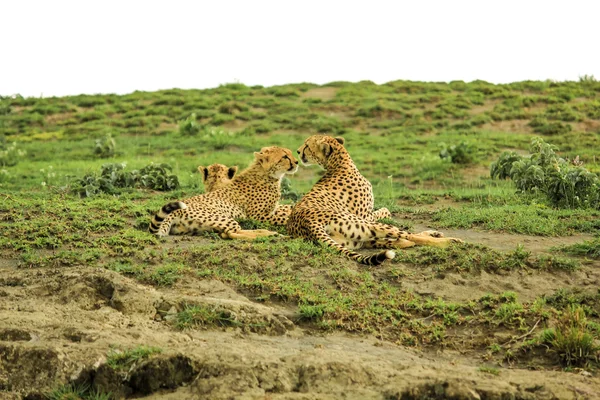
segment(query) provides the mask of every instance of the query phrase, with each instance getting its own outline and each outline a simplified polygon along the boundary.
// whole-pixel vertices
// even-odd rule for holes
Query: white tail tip
[[[387,250],[385,253],[386,258],[391,259],[393,259],[394,258],[396,254],[395,251],[391,250]]]
[[[181,202],[179,202],[179,207],[182,209],[187,209],[188,207],[185,203]]]

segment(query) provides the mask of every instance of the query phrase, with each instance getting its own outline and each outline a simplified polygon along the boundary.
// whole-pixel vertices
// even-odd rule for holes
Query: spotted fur
[[[289,212],[284,216],[286,207],[279,206],[281,178],[286,174],[292,174],[296,172],[299,163],[293,156],[290,150],[278,147],[267,147],[256,153],[254,162],[245,170],[236,175],[230,184],[210,192],[192,198],[193,202],[175,202],[165,205],[170,212],[157,227],[150,226],[150,231],[160,236],[166,236],[170,234],[195,234],[204,231],[212,231],[219,232],[223,238],[240,239],[252,239],[277,233],[263,229],[255,230],[242,230],[236,219],[250,218],[279,225],[285,225]]]
[[[362,248],[382,248],[386,249],[411,247],[416,244],[444,246],[461,239],[442,238],[440,232],[430,231],[412,235],[393,226],[376,222],[380,218],[391,216],[387,209],[373,210],[374,200],[371,183],[361,175],[344,146],[344,139],[320,135],[316,135],[308,138],[298,150],[301,160],[305,164],[317,164],[325,168],[325,174],[313,187],[293,208],[287,224],[288,233],[294,237],[300,237],[325,244],[336,249],[357,262],[368,265],[378,265],[395,256],[394,250],[387,250],[371,256],[366,256],[352,250]]]

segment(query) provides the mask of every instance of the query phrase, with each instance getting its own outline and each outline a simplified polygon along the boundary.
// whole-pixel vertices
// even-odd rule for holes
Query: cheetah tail
[[[323,232],[323,236],[325,244],[339,251],[347,256],[353,260],[361,264],[373,266],[377,266],[381,264],[388,259],[393,259],[395,256],[395,252],[392,250],[388,250],[369,256],[364,255],[351,250],[344,246],[334,241],[330,236]]]
[[[185,209],[188,207],[185,203],[178,201],[172,202],[163,206],[159,212],[154,215],[151,221],[149,228],[150,233],[157,234],[159,230],[161,224],[168,215],[174,211],[178,209]]]

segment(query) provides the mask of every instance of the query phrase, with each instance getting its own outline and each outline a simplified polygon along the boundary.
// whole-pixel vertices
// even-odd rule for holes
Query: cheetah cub
[[[266,147],[254,153],[255,159],[249,167],[235,176],[229,184],[210,192],[182,201],[169,203],[153,218],[157,225],[150,225],[150,231],[159,236],[166,236],[170,234],[195,234],[204,231],[219,232],[223,238],[252,240],[258,237],[273,235],[277,232],[262,229],[254,230],[242,230],[236,219],[250,218],[279,225],[285,225],[289,214],[283,215],[278,204],[281,180],[284,175],[296,173],[299,164],[289,149],[278,147]]]
[[[199,166],[198,170],[202,175],[205,193],[210,192],[230,184],[238,169],[238,166],[228,167],[222,164],[215,163],[207,167]],[[176,202],[164,205],[158,213],[154,215],[150,223],[150,232],[155,233],[158,231],[160,223],[173,211],[180,208]],[[187,206],[195,202],[200,196],[196,196],[182,200],[182,201]]]
[[[336,249],[359,263],[369,265],[378,265],[389,259],[395,258],[394,250],[387,250],[371,256],[367,256],[357,253],[352,249],[369,248],[382,248],[386,249],[411,247],[417,244],[443,247],[462,240],[453,238],[443,238],[441,233],[434,231],[428,231],[417,234],[411,234],[396,227],[375,221],[390,214],[386,208],[373,212],[374,200],[371,183],[361,175],[344,146],[344,139],[320,135],[316,135],[308,138],[298,150],[302,163],[306,165],[317,164],[325,168],[325,174],[293,208],[287,224],[288,233],[294,237],[300,237],[325,244]]]
[[[210,192],[220,188],[230,183],[234,177],[238,170],[237,166],[228,167],[222,164],[215,163],[206,167],[202,166],[198,166],[198,170],[201,174],[204,186],[204,192]]]

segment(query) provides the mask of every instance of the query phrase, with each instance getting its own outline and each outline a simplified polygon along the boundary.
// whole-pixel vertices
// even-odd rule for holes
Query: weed
[[[135,364],[151,356],[151,355],[161,353],[162,349],[155,347],[141,345],[132,349],[122,350],[117,348],[113,348],[108,352],[106,362],[112,369],[129,369]]]
[[[595,259],[600,259],[600,239],[596,238],[591,240],[578,243],[569,246],[565,246],[559,247],[554,249],[568,254],[587,257]]]
[[[94,149],[94,153],[97,157],[101,158],[105,158],[114,157],[116,148],[116,143],[114,139],[110,133],[107,133],[104,138],[98,139],[96,140]]]
[[[462,141],[457,145],[450,145],[442,144],[442,149],[439,154],[441,159],[448,160],[453,163],[458,164],[468,164],[473,163],[476,159],[476,151],[475,146],[467,142]]]
[[[8,144],[4,141],[0,141],[0,167],[8,167],[16,165],[19,161],[27,153],[23,150],[19,149],[16,142]]]
[[[224,327],[227,326],[237,325],[230,312],[218,309],[216,306],[202,305],[187,305],[183,310],[176,315],[175,325],[178,329],[182,330],[201,327],[204,328],[218,326]]]
[[[568,367],[573,366],[584,366],[592,360],[598,361],[598,352],[600,348],[594,344],[594,337],[588,329],[588,322],[583,308],[576,306],[572,306],[566,310],[562,317],[558,320],[554,329],[548,329],[543,331],[541,337],[541,342],[549,346],[551,351],[557,354],[562,364]]]
[[[500,370],[496,368],[492,367],[490,367],[482,366],[478,368],[478,371],[488,374],[494,375],[497,376],[500,374]]]
[[[44,395],[49,400],[110,400],[113,396],[109,393],[104,393],[94,389],[90,389],[89,385],[75,385],[73,384],[69,385],[64,385]]]
[[[198,134],[202,130],[202,126],[197,122],[197,117],[196,113],[193,113],[183,120],[179,121],[179,131],[180,135],[187,136],[194,136]]]

